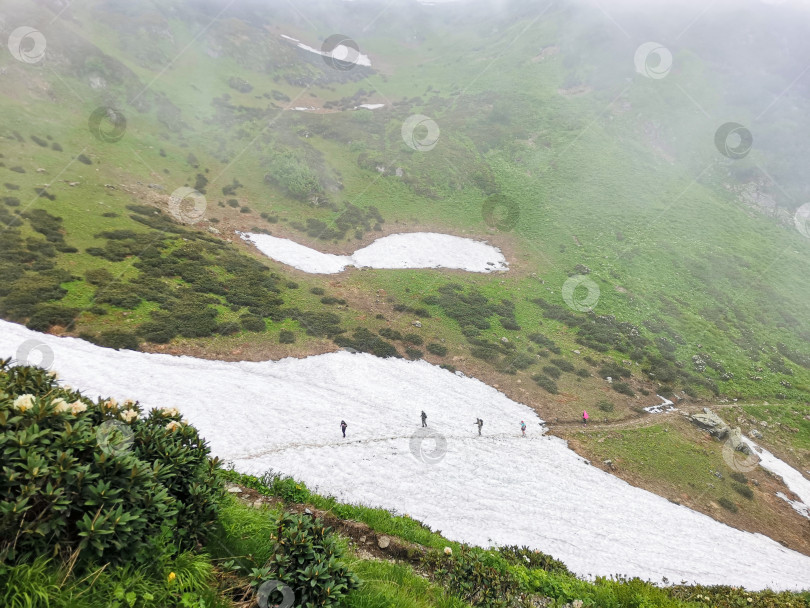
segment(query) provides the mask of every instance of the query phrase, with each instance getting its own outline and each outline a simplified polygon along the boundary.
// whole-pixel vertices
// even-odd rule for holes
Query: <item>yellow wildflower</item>
[[[168,576],[168,582],[171,583],[176,579],[176,575],[174,572],[170,572]]]

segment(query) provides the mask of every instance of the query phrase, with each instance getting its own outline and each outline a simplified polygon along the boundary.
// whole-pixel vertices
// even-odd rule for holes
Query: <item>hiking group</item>
[[[478,435],[481,436],[482,434],[483,420],[480,418],[476,418],[475,424],[478,428]],[[427,415],[423,409],[420,416],[422,427],[427,427]],[[345,420],[341,420],[340,427],[343,437],[346,437],[347,424]],[[523,437],[525,437],[527,426],[524,420],[520,420],[520,429]],[[586,424],[589,417],[587,411],[583,411],[582,418],[583,424]]]

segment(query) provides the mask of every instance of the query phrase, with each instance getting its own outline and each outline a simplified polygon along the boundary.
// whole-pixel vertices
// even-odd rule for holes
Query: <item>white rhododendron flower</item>
[[[87,405],[78,400],[70,404],[70,410],[72,414],[76,415],[87,410]]]
[[[53,399],[52,403],[54,410],[54,412],[59,413],[67,412],[70,408],[70,406],[63,398],[58,398],[54,400]]]
[[[48,373],[48,377],[49,376],[54,380],[58,380],[59,378],[59,374],[55,371],[51,371],[49,372]]]
[[[124,420],[129,423],[138,418],[138,412],[132,409],[128,409],[120,412],[120,417]]]
[[[162,408],[161,411],[162,412],[164,416],[171,417],[178,416],[179,412],[176,408],[172,407],[170,408]]]
[[[452,548],[448,546],[444,548],[444,553],[449,556],[452,555]]]
[[[169,430],[174,431],[181,427],[180,423],[179,423],[175,421],[172,421],[167,424],[166,428]]]
[[[118,406],[118,405],[117,401],[113,398],[111,398],[103,403],[103,406],[107,409],[112,409]]]
[[[15,399],[13,403],[13,407],[21,412],[25,412],[33,407],[35,397],[30,394],[23,394]]]
[[[126,399],[123,403],[123,407],[126,408],[131,408],[135,406],[136,404],[135,400],[130,399]]]

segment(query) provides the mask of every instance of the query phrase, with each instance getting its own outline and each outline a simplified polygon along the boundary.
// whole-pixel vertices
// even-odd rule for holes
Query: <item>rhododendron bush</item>
[[[153,409],[146,415],[135,401],[119,403],[112,399],[91,401],[69,387],[61,386],[55,375],[34,367],[13,367],[7,360],[0,363],[0,563],[38,555],[75,555],[76,559],[147,562],[155,542],[171,546],[177,551],[191,548],[202,539],[206,526],[215,519],[218,494],[222,491],[215,474],[219,462],[209,458],[209,447],[194,428],[181,419],[176,409]]]

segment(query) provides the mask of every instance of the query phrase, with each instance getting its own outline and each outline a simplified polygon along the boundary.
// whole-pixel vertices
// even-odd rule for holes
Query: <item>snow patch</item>
[[[677,411],[677,408],[674,407],[674,402],[671,401],[659,395],[655,395],[660,399],[664,402],[663,403],[656,405],[643,408],[643,410],[649,413],[654,414],[664,413],[668,412]]]
[[[385,104],[381,103],[377,104],[361,104],[359,105],[354,109],[359,108],[363,108],[371,110],[377,109],[381,108],[385,106]]]
[[[418,233],[392,234],[382,238],[348,256],[323,253],[290,240],[263,234],[249,233],[237,233],[243,239],[252,243],[263,253],[271,258],[309,273],[330,274],[341,272],[348,266],[366,267],[380,269],[429,268],[459,269],[474,272],[486,273],[508,269],[508,263],[499,248],[471,239],[436,233]]]
[[[804,477],[802,473],[743,435],[742,440],[757,454],[760,459],[759,465],[771,472],[781,477],[787,487],[798,497],[800,501],[790,501],[784,495],[779,496],[788,502],[798,511],[805,514],[810,512],[810,480]]]
[[[53,351],[54,368],[63,380],[91,397],[137,398],[146,407],[177,407],[206,437],[214,454],[233,462],[240,471],[259,474],[270,468],[295,476],[320,492],[333,494],[341,499],[406,512],[455,540],[479,544],[525,544],[563,560],[578,574],[611,576],[617,573],[651,579],[734,585],[749,588],[810,589],[810,559],[764,536],[740,531],[631,485],[587,463],[557,437],[543,436],[536,413],[476,379],[461,377],[426,362],[389,359],[344,352],[272,362],[228,362],[105,349],[83,341],[37,333],[15,324],[0,320],[0,357],[13,356],[24,341],[35,340]],[[445,436],[448,454],[436,464],[427,464],[414,457],[411,442],[424,409],[429,427]],[[338,425],[343,418],[348,424],[347,439],[343,439]],[[520,437],[519,420],[527,422],[527,438]],[[483,436],[478,438],[475,419],[483,418]]]
[[[301,42],[296,39],[282,34],[281,37],[296,43],[297,47],[310,52],[323,56],[345,61],[347,57],[353,59],[350,61],[356,65],[371,67],[371,62],[368,56],[343,45],[339,45],[334,48],[331,53],[327,53],[309,46]]]

